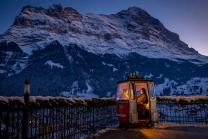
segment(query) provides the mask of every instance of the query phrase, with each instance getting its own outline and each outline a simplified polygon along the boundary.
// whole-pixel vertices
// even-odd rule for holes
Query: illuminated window
[[[126,83],[123,83],[119,84],[117,92],[117,100],[129,100],[128,88],[128,84]]]

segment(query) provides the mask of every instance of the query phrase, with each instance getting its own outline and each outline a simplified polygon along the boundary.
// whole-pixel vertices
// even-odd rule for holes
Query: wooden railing
[[[24,97],[0,97],[0,135],[1,139],[15,138],[19,139],[20,138],[24,139],[31,138],[63,138],[76,139],[88,136],[93,133],[103,128],[109,127],[113,126],[117,124],[116,109],[115,101],[112,99],[72,99],[61,97],[32,97],[26,96]]]
[[[10,138],[19,139],[38,138],[57,139],[62,138],[77,139],[86,137],[96,132],[101,129],[118,125],[118,120],[116,114],[116,102],[113,98],[93,99],[81,99],[73,98],[57,97],[53,97],[29,96],[29,88],[26,81],[25,93],[24,97],[0,97],[0,139],[6,139]],[[208,124],[208,97],[157,97],[157,113],[159,122],[170,122],[186,124]]]
[[[208,97],[206,96],[202,96],[182,97],[172,97],[168,96],[170,97],[158,97],[157,100],[157,105],[158,121],[161,122],[170,122],[180,124],[196,124],[203,125],[208,124]]]

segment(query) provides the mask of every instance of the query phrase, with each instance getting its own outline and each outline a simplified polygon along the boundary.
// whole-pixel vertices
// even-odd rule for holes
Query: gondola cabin
[[[117,104],[117,113],[120,126],[124,126],[135,125],[144,126],[142,125],[152,126],[156,118],[155,111],[156,113],[156,99],[154,91],[154,81],[152,80],[147,80],[140,76],[135,74],[130,74],[126,79],[117,83],[117,98],[116,96]]]

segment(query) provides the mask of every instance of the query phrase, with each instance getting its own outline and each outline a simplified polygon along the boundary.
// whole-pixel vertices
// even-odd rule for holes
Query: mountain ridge
[[[173,45],[170,47],[168,47],[170,50],[163,50],[169,52],[171,49],[178,47],[177,50],[172,50],[171,53],[174,57],[178,52],[183,51],[183,53],[187,53],[189,59],[190,55],[194,55],[198,56],[198,52],[193,49],[188,47],[188,45],[183,42],[179,40],[179,36],[176,34],[167,30],[164,26],[159,20],[152,17],[145,11],[141,9],[136,7],[132,7],[117,13],[117,14],[106,15],[94,14],[84,14],[82,15],[77,11],[72,8],[64,8],[60,5],[54,5],[46,9],[38,7],[25,6],[19,16],[17,16],[13,25],[2,38],[9,39],[20,45],[24,45],[31,42],[41,43],[44,39],[49,41],[54,39],[52,35],[57,36],[56,40],[65,41],[67,37],[72,37],[68,34],[72,33],[76,34],[77,33],[88,35],[96,38],[86,38],[92,41],[97,40],[96,46],[98,43],[102,44],[102,40],[102,39],[112,41],[112,43],[103,44],[107,46],[109,49],[113,49],[107,45],[113,45],[117,51],[120,49],[121,53],[128,53],[132,51],[138,51],[132,47],[140,46],[140,50],[142,45],[145,45],[142,49],[146,49],[146,45],[153,45],[156,47],[166,47],[169,45]],[[25,36],[23,40],[18,40],[18,33],[22,33],[22,36]],[[74,39],[82,40],[83,36],[80,36]],[[62,39],[59,35],[66,35]],[[32,29],[28,28],[24,31],[25,27],[31,27]],[[119,45],[119,46],[123,48],[117,48],[115,45]],[[105,49],[100,49],[102,52],[107,50]],[[102,24],[98,22],[105,22],[106,19],[106,23]],[[150,57],[151,54],[143,54],[146,55]],[[122,19],[126,20],[129,17],[128,21],[123,21]],[[126,41],[130,38],[131,42]],[[62,25],[67,22],[66,26]],[[54,11],[52,15],[50,11]],[[95,44],[90,44],[91,42],[87,45],[93,45]],[[71,41],[78,41],[76,40],[68,40]],[[111,18],[113,20],[108,22]],[[133,38],[128,36],[135,36]],[[34,32],[31,35],[30,32]],[[49,31],[52,34],[48,34]],[[124,34],[128,34],[130,35],[122,35]],[[121,44],[118,44],[120,40]],[[58,25],[60,22],[61,26]],[[132,35],[129,33],[134,33]],[[101,26],[101,29],[98,27]],[[23,26],[24,28],[20,28]],[[119,28],[115,28],[119,26]]]
[[[52,5],[47,9],[39,7],[25,6],[15,20],[13,25],[0,38],[0,94],[5,95],[20,95],[23,85],[24,79],[29,79],[33,83],[32,88],[33,95],[54,95],[77,96],[87,97],[92,96],[114,96],[115,86],[115,82],[121,79],[125,75],[132,72],[138,72],[142,74],[147,78],[153,78],[156,82],[156,89],[159,95],[176,95],[207,94],[208,78],[208,74],[205,69],[207,68],[208,57],[202,55],[192,48],[189,48],[187,44],[180,40],[179,35],[168,30],[165,27],[159,20],[153,17],[143,10],[136,7],[131,7],[126,10],[123,10],[115,14],[106,15],[102,14],[82,14],[72,8],[59,5]]]

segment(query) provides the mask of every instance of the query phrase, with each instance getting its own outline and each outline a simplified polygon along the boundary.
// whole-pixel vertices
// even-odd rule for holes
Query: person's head
[[[141,94],[146,94],[146,90],[143,88],[139,91],[141,91]]]

